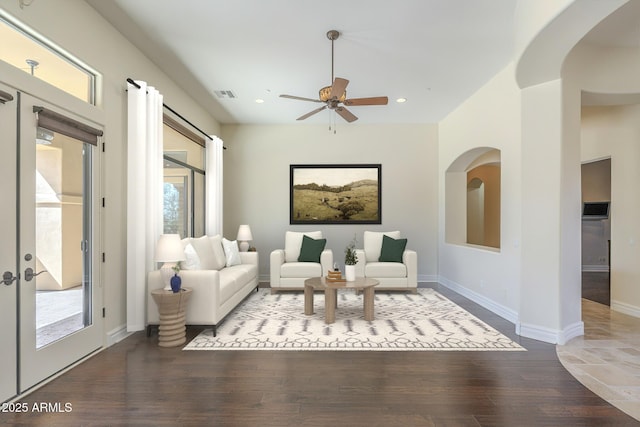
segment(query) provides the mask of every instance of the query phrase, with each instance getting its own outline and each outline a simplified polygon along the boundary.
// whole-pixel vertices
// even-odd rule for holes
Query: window
[[[202,141],[202,139],[191,134],[170,118],[165,115],[164,126],[164,207],[163,211],[164,223],[164,234],[178,234],[182,237],[198,237],[205,234],[205,214],[204,210],[205,188],[204,174],[205,148],[194,140]]]
[[[96,73],[91,71],[77,60],[72,58],[60,49],[47,42],[41,37],[30,31],[6,20],[0,16],[0,40],[2,40],[0,51],[0,60],[4,61],[88,103],[95,104],[95,87]]]

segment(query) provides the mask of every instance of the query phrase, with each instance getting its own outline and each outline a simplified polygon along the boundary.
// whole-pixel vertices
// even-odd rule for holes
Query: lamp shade
[[[238,230],[237,239],[239,241],[249,241],[253,240],[252,234],[249,225],[240,225]]]
[[[155,261],[160,262],[173,262],[182,261],[186,259],[180,237],[178,234],[162,234],[160,237],[156,246],[155,257]]]

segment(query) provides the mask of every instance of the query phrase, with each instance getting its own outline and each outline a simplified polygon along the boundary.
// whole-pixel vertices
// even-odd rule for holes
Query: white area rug
[[[352,291],[338,291],[338,304],[335,323],[328,325],[324,323],[324,293],[316,293],[314,297],[314,315],[304,316],[304,296],[302,292],[287,292],[271,295],[267,288],[253,294],[235,309],[218,328],[216,338],[210,329],[205,330],[189,343],[183,350],[317,350],[414,351],[497,351],[526,351],[525,349],[430,288],[421,288],[417,294],[376,292],[375,297],[375,320],[370,322],[363,319],[363,306],[362,295],[357,295]]]

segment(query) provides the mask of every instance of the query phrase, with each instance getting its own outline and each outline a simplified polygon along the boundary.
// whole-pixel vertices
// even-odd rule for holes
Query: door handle
[[[25,281],[30,281],[35,277],[43,273],[48,272],[45,270],[43,270],[37,273],[34,273],[33,269],[29,267],[25,271],[25,278],[24,276]]]
[[[8,286],[18,279],[18,277],[13,275],[10,271],[5,271],[3,274],[2,279],[2,283]]]

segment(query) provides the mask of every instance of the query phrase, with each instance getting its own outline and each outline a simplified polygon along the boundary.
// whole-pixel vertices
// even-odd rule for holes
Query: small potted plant
[[[178,262],[173,266],[171,267],[174,272],[174,276],[170,278],[170,283],[172,291],[175,293],[179,292],[181,288],[181,277],[178,275],[181,269],[180,262]]]
[[[357,241],[355,235],[354,238],[345,249],[345,279],[348,281],[355,281],[355,266],[358,260],[356,252],[356,245]]]

